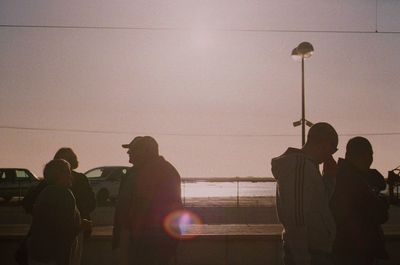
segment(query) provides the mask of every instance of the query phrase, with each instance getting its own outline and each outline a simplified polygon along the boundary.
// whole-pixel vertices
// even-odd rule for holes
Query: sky
[[[400,164],[400,103],[400,52],[400,1],[390,0],[297,0],[244,1],[234,0],[194,1],[190,0],[70,1],[2,1],[0,5],[0,167],[26,167],[40,177],[44,165],[60,147],[68,146],[74,149],[80,160],[78,171],[85,171],[97,166],[114,165],[128,165],[128,157],[121,144],[130,142],[137,135],[153,135],[159,143],[161,155],[174,164],[183,177],[220,177],[249,176],[270,177],[270,159],[279,155],[289,146],[301,147],[300,127],[294,128],[291,123],[301,118],[301,65],[290,57],[290,52],[303,40],[313,44],[315,52],[305,63],[306,118],[312,122],[327,121],[335,127],[340,135],[339,149],[334,158],[344,157],[346,141],[359,134],[368,138],[374,147],[374,167],[385,174]]]

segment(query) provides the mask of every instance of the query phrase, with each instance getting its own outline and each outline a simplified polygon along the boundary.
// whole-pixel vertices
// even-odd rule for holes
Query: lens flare
[[[173,212],[172,212],[165,217],[163,224],[165,231],[172,237],[178,239],[192,239],[197,235],[193,232],[197,225],[203,224],[200,218],[197,214],[187,210],[178,210]]]

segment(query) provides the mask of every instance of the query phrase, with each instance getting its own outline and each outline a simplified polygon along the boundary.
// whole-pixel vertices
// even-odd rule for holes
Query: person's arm
[[[117,256],[118,264],[123,265],[129,265],[130,247],[130,232],[128,229],[124,228],[122,228],[120,232],[120,242],[118,250],[116,254]]]
[[[364,215],[366,220],[370,220],[379,225],[384,223],[389,219],[388,212],[388,204],[383,200],[376,195],[365,183],[361,183],[359,186],[355,195],[357,198],[357,203],[360,210],[360,213]]]
[[[299,157],[296,162],[296,164],[293,169],[294,171],[294,194],[293,192],[294,200],[294,205],[288,209],[284,209],[284,211],[293,211],[295,214],[293,220],[288,220],[284,226],[286,231],[285,236],[288,237],[284,239],[290,250],[295,265],[309,265],[311,261],[309,250],[308,233],[309,219],[307,217],[308,213],[312,207],[312,195],[315,187],[312,185],[311,180],[313,176],[311,174],[316,174],[317,170],[303,157]]]
[[[375,191],[373,192],[378,193],[386,189],[386,182],[383,175],[377,170],[375,169],[370,169],[366,178],[368,180],[370,187]]]
[[[130,209],[131,209],[130,205],[132,198],[132,193],[134,177],[133,171],[131,171],[121,179],[120,187],[114,215],[114,222],[112,244],[112,250],[120,247],[122,229],[126,230],[130,229]]]
[[[325,214],[329,212],[328,200],[333,193],[336,181],[337,166],[334,159],[331,156],[324,164],[324,176],[321,176],[318,165],[313,164],[308,161],[302,161],[301,157],[297,163],[295,177],[295,189],[294,193],[295,199],[295,226],[291,228],[291,239],[289,245],[294,260],[294,264],[310,264],[311,260],[309,250],[314,247],[316,238],[321,237],[327,240],[331,240],[327,231],[332,229],[326,221]],[[326,232],[325,234],[315,234],[319,231]]]
[[[76,237],[81,230],[81,219],[79,211],[76,206],[75,198],[70,190],[64,189],[60,195],[58,204],[57,215],[57,222],[59,229],[58,239],[60,243],[60,252],[59,258],[69,264],[71,249],[73,243]]]
[[[183,206],[182,207],[181,188],[181,179],[179,174],[175,168],[172,168],[170,174],[170,181],[171,182],[167,183],[168,189],[170,192],[169,197],[171,210],[181,209]]]
[[[76,195],[77,200],[80,200],[77,202],[81,213],[81,217],[90,220],[90,213],[94,210],[96,206],[96,202],[95,195],[89,183],[88,179],[84,174],[80,173],[74,172],[74,177],[78,178],[76,184],[80,186],[76,189],[79,194]]]
[[[297,225],[299,226],[291,227],[288,229],[284,228],[290,232],[290,240],[285,241],[286,244],[288,244],[294,263],[292,264],[301,265],[310,265],[311,263],[311,259],[308,246],[307,235],[307,230],[306,226],[302,225]]]

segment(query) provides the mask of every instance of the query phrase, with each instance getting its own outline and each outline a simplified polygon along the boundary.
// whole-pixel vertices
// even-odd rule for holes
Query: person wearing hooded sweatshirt
[[[322,122],[314,125],[309,130],[306,143],[301,149],[289,148],[280,156],[272,159],[272,173],[277,182],[276,204],[278,217],[284,228],[282,236],[283,244],[283,259],[285,265],[317,265],[334,264],[332,253],[332,247],[335,237],[335,223],[329,208],[329,201],[334,190],[337,165],[332,156],[337,150],[338,140],[337,132],[330,124]],[[324,163],[324,176],[320,174],[319,166]]]

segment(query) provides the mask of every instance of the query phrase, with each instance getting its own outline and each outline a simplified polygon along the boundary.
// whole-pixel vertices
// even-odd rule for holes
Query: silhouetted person
[[[140,265],[154,264],[165,265],[175,254],[178,241],[170,236],[164,229],[163,224],[166,216],[173,212],[182,208],[180,185],[180,177],[176,169],[160,155],[158,151],[158,145],[154,138],[147,136],[136,138],[129,144],[123,145],[124,148],[128,148],[129,162],[134,165],[125,183],[125,190],[121,189],[120,206],[128,208],[124,214],[116,217],[121,226],[120,248],[122,252],[130,254],[122,260],[122,264],[142,264]]]
[[[71,173],[69,163],[64,160],[52,160],[44,167],[44,175],[47,185],[40,193],[35,202],[32,213],[32,222],[29,235],[27,242],[29,261],[30,265],[44,264],[69,265],[71,260],[71,250],[81,227],[79,211],[76,206],[75,199],[72,193],[69,189],[72,181]]]
[[[282,237],[283,241],[284,265],[297,265],[308,264],[317,265],[333,264],[332,247],[335,236],[335,223],[329,207],[329,201],[334,189],[336,163],[332,156],[337,150],[338,136],[334,128],[327,123],[317,123],[309,129],[306,144],[300,149],[288,148],[283,155],[272,159],[272,172],[277,182],[276,206],[279,220],[284,228]],[[319,169],[320,163],[324,163],[324,175],[322,176]]]
[[[70,163],[71,168],[72,172],[72,181],[71,190],[76,200],[76,203],[80,213],[81,219],[87,221],[91,221],[90,213],[95,209],[96,205],[96,201],[94,193],[92,189],[86,176],[82,173],[76,172],[75,169],[77,169],[79,164],[77,156],[72,149],[67,147],[63,147],[58,150],[55,155],[53,159],[63,159]],[[83,249],[83,241],[84,237],[90,237],[93,228],[89,225],[87,225],[85,230],[84,230],[78,235],[78,239],[74,248],[75,255],[74,253],[75,260],[71,260],[71,265],[80,265]],[[86,222],[87,224],[91,224],[91,222]]]
[[[369,174],[371,174],[370,167],[373,161],[373,150],[371,144],[366,138],[360,137],[356,137],[349,140],[346,147],[346,152],[345,159],[339,159],[338,164],[338,168],[336,189],[331,202],[331,207],[335,218],[337,229],[337,234],[334,246],[334,253],[337,258],[338,264],[348,265],[364,265],[375,264],[375,261],[380,258],[387,258],[387,254],[385,248],[383,234],[380,225],[387,221],[388,217],[388,206],[385,201],[378,197],[376,192],[371,187],[370,181],[368,181]]]
[[[95,208],[96,202],[93,190],[90,186],[87,178],[84,174],[72,171],[77,168],[79,163],[76,155],[71,148],[64,147],[59,149],[55,154],[54,159],[62,159],[68,162],[72,170],[71,175],[72,175],[72,184],[70,188],[75,198],[78,209],[79,209],[81,218],[90,221],[90,214]],[[35,201],[41,192],[48,184],[45,178],[35,187],[30,190],[24,198],[22,202],[22,205],[27,212],[31,214]],[[80,264],[83,248],[83,238],[84,236],[88,237],[91,232],[90,222],[86,222],[85,229],[79,235],[75,245],[74,246],[75,255],[74,256],[75,260],[70,261],[72,265],[78,265]]]
[[[75,197],[77,205],[81,215],[81,218],[89,220],[91,219],[90,214],[96,207],[96,202],[94,193],[90,185],[87,177],[82,173],[75,171],[78,167],[79,164],[77,156],[71,148],[65,147],[60,149],[55,153],[54,159],[63,159],[70,163],[71,168],[72,172],[72,183],[71,190]]]
[[[121,179],[116,207],[114,217],[113,233],[112,244],[112,249],[118,249],[120,246],[121,234],[122,224],[126,218],[125,216],[127,212],[129,212],[131,200],[132,200],[133,183],[135,176],[134,164]],[[144,137],[138,136],[133,139],[129,145],[122,145],[129,147],[129,146],[133,147],[137,141]],[[129,162],[133,164],[133,161],[129,161]]]

